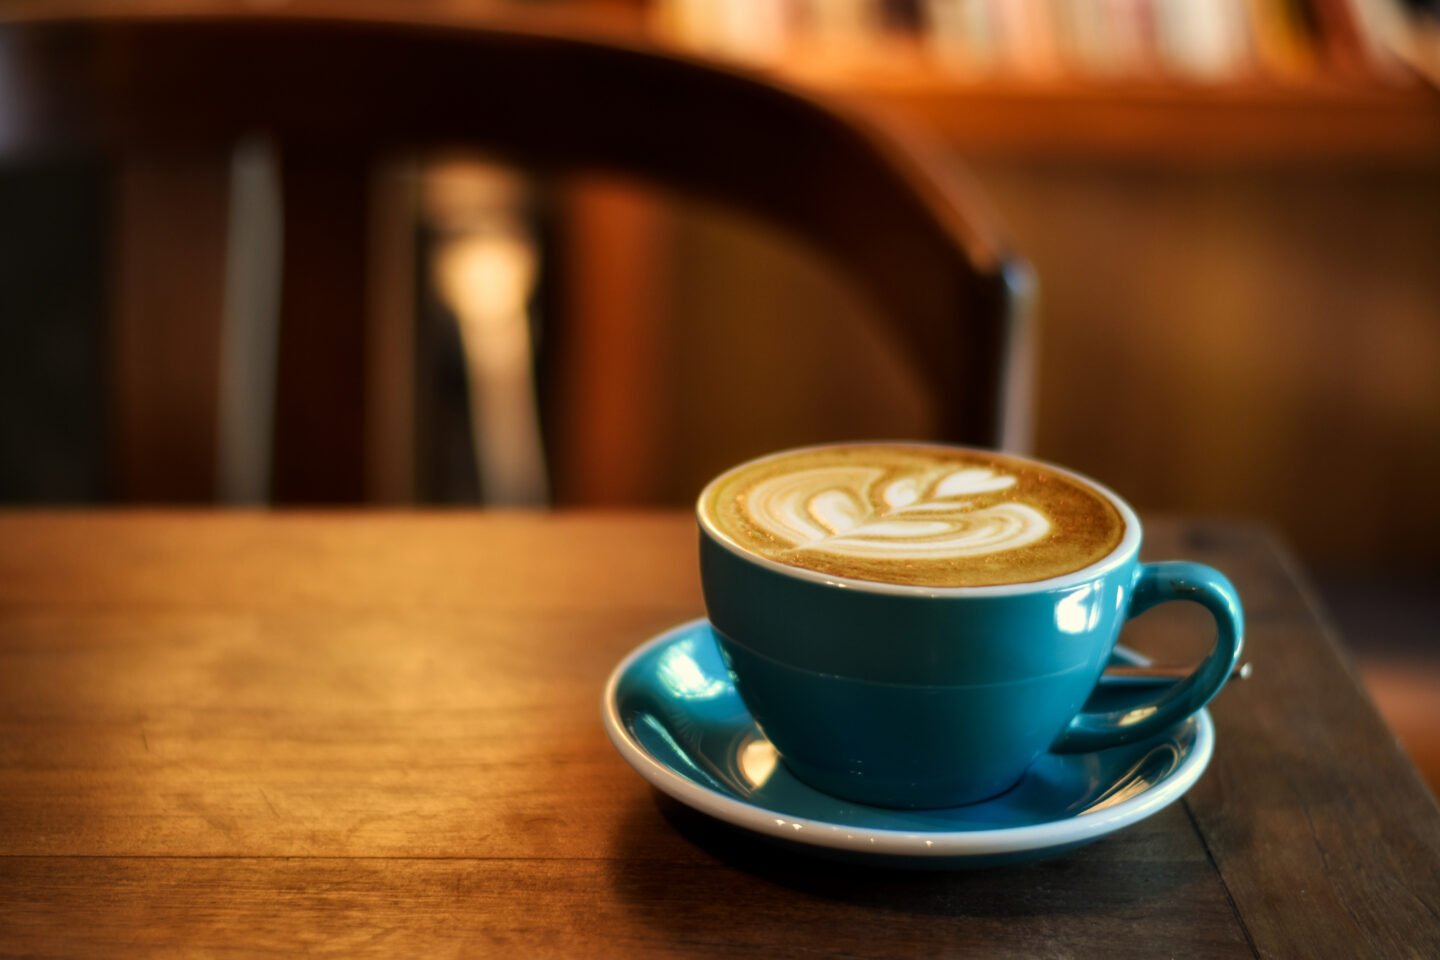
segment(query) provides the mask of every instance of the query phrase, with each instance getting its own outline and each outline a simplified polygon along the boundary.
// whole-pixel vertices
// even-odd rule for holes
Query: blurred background
[[[685,52],[884,113],[939,145],[1039,280],[1028,382],[1028,452],[1098,477],[1145,510],[1256,519],[1280,533],[1311,577],[1380,707],[1435,787],[1440,778],[1440,516],[1440,13],[1434,0],[632,0],[28,3],[0,1],[0,19],[128,14],[352,16],[460,25],[516,23]],[[0,501],[6,505],[151,503],[288,504],[684,505],[722,467],[770,449],[821,440],[934,435],[938,418],[867,300],[807,247],[741,213],[603,174],[552,177],[462,152],[389,156],[383,163],[305,165],[258,131],[218,158],[7,155],[0,167]],[[300,241],[351,248],[367,317],[354,336],[280,349],[281,223],[296,182],[306,184]],[[307,407],[305,391],[359,356],[368,403]],[[147,328],[147,310],[165,300],[208,304],[223,323]],[[322,449],[291,436],[282,410],[299,406],[329,426]],[[171,271],[180,253],[211,244],[214,272]],[[12,50],[0,42],[0,106]]]

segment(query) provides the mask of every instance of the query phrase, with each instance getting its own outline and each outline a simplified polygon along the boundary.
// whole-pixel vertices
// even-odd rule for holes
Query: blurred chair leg
[[[113,495],[124,502],[206,502],[216,493],[217,389],[221,344],[227,207],[230,183],[228,154],[132,155],[119,167],[114,184],[113,289],[110,442]]]
[[[665,330],[676,321],[667,312],[665,284],[672,240],[671,215],[662,200],[624,181],[596,177],[568,182],[559,193],[564,217],[557,258],[561,301],[551,329],[554,391],[547,405],[557,504],[613,505],[652,502],[664,489],[665,434],[676,412],[665,408]]]
[[[422,192],[427,223],[436,236],[429,266],[435,291],[458,326],[465,359],[472,441],[483,503],[500,506],[537,506],[549,502],[549,488],[538,413],[529,309],[538,274],[538,241],[527,219],[527,189],[520,177],[502,168],[479,162],[457,160],[433,165],[422,176]]]
[[[272,144],[258,139],[240,143],[232,159],[219,394],[218,458],[218,499],[233,504],[262,504],[269,501],[277,352],[282,236],[277,157]]]
[[[351,153],[287,150],[281,156],[282,209],[284,222],[281,309],[274,437],[273,498],[278,503],[356,503],[365,495],[366,343],[357,332],[364,329],[367,293],[363,281],[368,263],[370,177],[368,159]]]
[[[413,157],[395,158],[379,164],[371,175],[369,265],[364,280],[367,291],[366,341],[365,500],[378,504],[411,504],[417,500],[417,273],[419,214],[419,163]]]

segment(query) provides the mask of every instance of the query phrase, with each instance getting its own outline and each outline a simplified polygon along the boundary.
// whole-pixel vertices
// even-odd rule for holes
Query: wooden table
[[[1440,813],[1358,687],[1291,562],[1257,529],[1211,523],[1151,522],[1147,554],[1206,560],[1231,573],[1247,606],[1253,679],[1225,691],[1213,707],[1219,737],[1213,766],[1186,799],[1147,821],[1064,858],[981,873],[902,873],[849,868],[770,849],[659,798],[610,748],[598,720],[602,680],[624,652],[656,631],[701,612],[690,518],[675,514],[219,514],[215,513],[0,514],[0,954],[50,955],[219,954],[670,956],[748,951],[756,956],[902,956],[970,952],[1035,956],[1440,956]],[[1160,657],[1192,655],[1203,645],[1196,618],[1168,608],[1145,617],[1126,639]]]

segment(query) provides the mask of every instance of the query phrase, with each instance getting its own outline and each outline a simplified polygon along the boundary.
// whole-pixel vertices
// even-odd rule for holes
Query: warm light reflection
[[[1167,776],[1177,768],[1182,757],[1176,745],[1167,743],[1156,747],[1144,755],[1121,776],[1115,779],[1113,785],[1082,811],[1080,815],[1088,815],[1120,804],[1143,794],[1157,782]]]
[[[1094,629],[1099,623],[1101,611],[1100,588],[1098,584],[1087,584],[1076,589],[1057,604],[1055,614],[1057,628],[1062,632],[1068,634],[1083,634]]]
[[[477,233],[445,242],[437,253],[436,274],[440,293],[456,312],[461,322],[475,327],[475,332],[490,339],[482,356],[484,362],[503,366],[514,361],[517,356],[528,359],[529,339],[525,311],[537,269],[535,250],[526,237],[507,230]]]
[[[726,692],[729,688],[727,682],[705,673],[694,659],[695,644],[691,639],[671,646],[661,657],[657,667],[657,674],[661,683],[674,695],[683,699],[696,700],[712,699]]]
[[[778,755],[771,743],[763,739],[753,739],[742,747],[739,756],[740,772],[753,787],[759,788],[765,785],[776,769],[778,761]]]
[[[1125,713],[1118,722],[1119,726],[1124,727],[1134,725],[1147,719],[1157,712],[1158,707],[1152,704],[1133,709]]]

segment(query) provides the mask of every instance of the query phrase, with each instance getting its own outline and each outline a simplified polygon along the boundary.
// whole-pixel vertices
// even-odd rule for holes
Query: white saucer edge
[[[1098,812],[1055,822],[989,830],[920,833],[885,829],[862,831],[804,818],[785,819],[765,809],[724,796],[694,784],[657,761],[630,736],[619,716],[616,695],[621,678],[633,663],[652,649],[709,622],[703,616],[671,628],[639,645],[620,661],[608,678],[602,698],[602,718],[608,736],[622,757],[655,788],[688,806],[733,825],[786,841],[863,854],[943,858],[1012,853],[1083,843],[1149,817],[1184,795],[1208,767],[1214,748],[1214,725],[1206,708],[1197,711],[1196,744],[1179,768],[1157,788]]]

